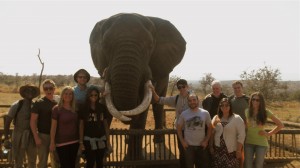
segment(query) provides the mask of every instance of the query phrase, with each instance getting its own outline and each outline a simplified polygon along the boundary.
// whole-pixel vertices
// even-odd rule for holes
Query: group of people
[[[112,118],[104,104],[99,101],[102,93],[98,87],[87,85],[91,75],[85,70],[80,68],[74,75],[74,81],[78,84],[74,87],[67,86],[62,89],[59,99],[54,95],[56,87],[55,81],[48,79],[44,80],[42,84],[44,95],[33,103],[33,99],[40,95],[40,89],[34,85],[28,84],[21,87],[19,91],[23,99],[13,103],[8,113],[4,127],[5,140],[3,145],[8,147],[12,138],[12,150],[15,168],[23,167],[23,162],[26,154],[29,168],[34,168],[38,157],[37,167],[42,168],[48,167],[48,158],[50,153],[51,167],[72,168],[79,167],[80,157],[84,154],[87,168],[103,167],[103,159],[108,151],[112,149],[109,138],[109,126]],[[243,84],[239,81],[234,82],[232,86],[234,93],[229,97],[222,92],[222,87],[220,81],[212,81],[212,93],[208,94],[201,102],[196,94],[190,90],[186,79],[179,79],[177,83],[178,95],[167,97],[160,97],[155,91],[154,86],[150,86],[153,94],[153,102],[174,107],[176,112],[175,127],[177,131],[180,167],[185,168],[201,167],[206,168],[238,168],[242,167],[249,168],[262,168],[268,145],[268,137],[276,133],[283,128],[283,124],[271,111],[267,110],[263,95],[259,92],[252,93],[250,98],[243,93]],[[277,126],[267,133],[264,128],[269,117]],[[14,127],[12,137],[9,137],[9,128],[13,121]]]
[[[5,139],[3,144],[7,148],[12,147],[12,152],[15,168],[19,168],[23,167],[25,155],[27,159],[27,167],[32,168],[47,168],[49,155],[50,153],[51,168],[74,168],[80,166],[80,157],[84,154],[87,168],[93,168],[95,164],[98,167],[103,167],[103,159],[106,153],[111,150],[111,146],[109,142],[109,125],[111,121],[111,117],[108,112],[105,105],[100,103],[100,91],[98,87],[94,86],[88,86],[87,84],[90,79],[90,74],[84,69],[79,69],[74,75],[74,80],[77,84],[75,87],[67,86],[63,88],[59,97],[55,95],[56,84],[53,80],[47,79],[43,81],[42,86],[44,96],[33,102],[33,99],[40,95],[40,89],[32,84],[28,84],[21,87],[19,91],[22,99],[12,104],[5,121],[4,130]],[[9,128],[13,121],[14,127],[12,137],[9,137]],[[38,165],[35,164],[38,158]]]
[[[230,96],[225,95],[222,91],[222,84],[218,81],[213,81],[211,85],[212,92],[203,99],[202,104],[197,95],[189,90],[188,82],[181,78],[177,83],[178,95],[167,97],[160,97],[155,93],[155,89],[152,85],[153,98],[156,103],[167,105],[175,108],[176,114],[175,126],[177,131],[180,166],[182,168],[210,168],[208,167],[217,168],[263,168],[264,159],[268,146],[268,137],[278,132],[284,127],[281,121],[270,111],[266,109],[265,99],[260,92],[255,92],[249,97],[244,94],[242,81],[235,81],[232,85],[234,93]],[[272,120],[276,126],[271,131],[267,132],[265,130],[266,123],[268,118]]]

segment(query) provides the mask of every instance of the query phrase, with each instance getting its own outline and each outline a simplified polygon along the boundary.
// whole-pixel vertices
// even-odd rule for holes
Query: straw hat
[[[26,96],[25,91],[28,90],[32,93],[33,97],[31,98],[34,98],[38,96],[39,94],[40,96],[40,89],[32,84],[27,84],[25,85],[20,87],[19,91],[20,95],[24,98],[26,98]]]

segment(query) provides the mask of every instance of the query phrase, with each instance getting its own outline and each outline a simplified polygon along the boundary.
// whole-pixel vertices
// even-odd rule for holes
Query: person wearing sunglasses
[[[86,97],[86,93],[88,88],[87,82],[88,83],[90,79],[90,74],[84,69],[79,69],[74,75],[74,81],[78,84],[74,87],[75,99],[78,107],[84,103]]]
[[[99,103],[100,95],[98,88],[94,86],[90,86],[87,92],[85,103],[79,111],[80,127],[79,125],[80,144],[79,148],[85,156],[86,162],[86,168],[92,168],[95,166],[98,168],[103,168],[103,159],[106,153],[108,154],[112,151],[109,138],[109,132],[108,119],[109,113],[105,105]]]
[[[171,107],[175,108],[176,114],[176,116],[174,124],[175,128],[177,126],[177,122],[180,115],[183,111],[189,108],[187,98],[189,94],[189,89],[187,81],[184,79],[179,79],[176,84],[179,94],[174,96],[164,97],[159,97],[155,91],[155,88],[152,86],[150,86],[152,90],[154,102],[163,105],[167,105]],[[178,143],[179,152],[180,166],[181,168],[185,168],[185,160],[183,148],[181,144],[181,143]],[[178,141],[179,142],[179,138]]]
[[[242,156],[242,148],[244,143],[245,137],[245,125],[243,119],[237,114],[233,114],[232,107],[230,103],[228,98],[222,98],[219,104],[218,114],[213,117],[212,121],[212,125],[214,129],[211,138],[210,148],[210,152],[213,157],[212,168],[220,168],[224,167],[231,168],[236,168],[240,167],[239,160]]]
[[[48,160],[50,141],[51,117],[52,113],[52,109],[58,102],[55,101],[54,96],[56,85],[54,81],[50,79],[47,79],[43,81],[42,86],[44,94],[44,97],[38,99],[33,105],[31,112],[30,126],[34,137],[35,143],[37,147],[37,153],[39,162],[37,166],[39,168],[43,168],[47,167],[48,163]],[[54,156],[56,155],[51,152],[50,151],[51,167],[56,168],[60,167],[59,166],[59,162],[55,160]]]
[[[247,129],[246,136],[244,151],[245,151],[245,168],[253,168],[251,167],[259,168],[263,168],[264,159],[269,145],[268,142],[268,137],[272,136],[282,129],[284,126],[280,120],[270,111],[266,107],[265,100],[261,92],[254,92],[250,97],[249,108],[245,110],[246,120],[246,125]],[[268,117],[275,123],[276,127],[269,132],[265,131],[265,127]]]

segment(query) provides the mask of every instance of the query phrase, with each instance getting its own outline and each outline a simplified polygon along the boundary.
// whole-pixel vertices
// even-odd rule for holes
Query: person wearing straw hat
[[[5,124],[4,125],[5,144],[9,143],[8,138],[9,130],[12,120],[14,124],[14,128],[12,136],[12,149],[14,164],[15,168],[23,167],[23,163],[26,153],[27,159],[28,168],[36,168],[36,148],[33,136],[30,127],[30,120],[32,100],[36,97],[40,95],[40,91],[39,88],[31,84],[27,84],[20,87],[19,93],[23,99],[13,103],[7,115]]]

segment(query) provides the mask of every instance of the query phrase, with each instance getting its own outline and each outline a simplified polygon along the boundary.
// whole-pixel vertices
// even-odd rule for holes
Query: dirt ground
[[[297,160],[282,162],[267,162],[264,166],[264,168],[300,168],[300,158]],[[175,119],[175,113],[172,111],[168,112],[166,112],[166,116],[165,114],[166,120],[166,128],[170,129],[173,128],[173,124]],[[154,129],[154,119],[153,114],[151,109],[150,108],[148,115],[146,127],[146,129]],[[124,124],[116,119],[114,118],[111,125],[111,128],[129,128],[129,126]]]
[[[290,162],[286,162],[278,163],[279,162],[272,163],[268,163],[263,167],[266,168],[300,168],[300,158],[297,160],[295,160]]]

